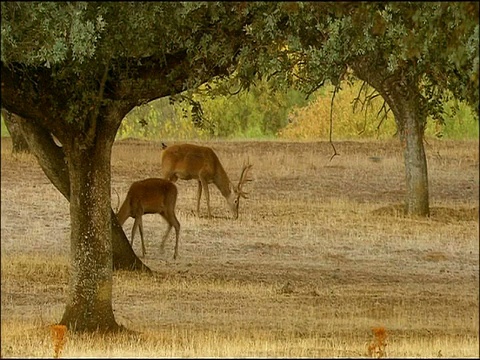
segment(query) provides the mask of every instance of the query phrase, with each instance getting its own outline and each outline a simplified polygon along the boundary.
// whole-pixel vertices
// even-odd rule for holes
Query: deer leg
[[[137,227],[139,228],[140,236],[141,236],[142,250],[143,256],[145,256],[144,238],[143,235],[143,226],[142,217],[140,216],[136,216],[135,219],[134,224],[132,228],[131,241],[130,243],[133,248],[133,242],[135,234]]]
[[[141,238],[142,252],[144,258],[146,253],[144,242],[143,224],[142,217],[142,216],[139,216],[139,229]]]
[[[169,224],[166,232],[163,237],[163,239],[161,245],[161,252],[163,255],[164,251],[164,247],[167,239],[171,230],[172,227],[173,226]]]
[[[140,217],[136,216],[134,222],[131,233],[131,239],[130,244],[133,248],[133,243],[136,230],[139,224],[139,218]]]
[[[163,237],[162,242],[160,246],[160,250],[161,254],[164,254],[165,251],[164,248],[166,240],[167,239],[170,232],[172,225],[171,227],[170,222],[167,215],[162,212],[162,213],[159,214],[166,220],[169,225],[169,226],[164,236]]]
[[[180,224],[176,216],[174,211],[169,211],[167,210],[165,214],[161,214],[168,223],[169,225],[167,231],[164,236],[161,246],[163,249],[163,247],[172,227],[176,228],[175,229],[176,235],[176,240],[174,254],[174,259],[177,259],[178,255],[179,239]]]
[[[174,258],[176,261],[178,254],[179,240],[180,224],[178,220],[175,215],[174,213],[173,216],[173,220],[174,218],[173,226],[175,227],[176,239],[174,255]]]
[[[198,181],[197,198],[197,216],[201,215],[200,214],[200,201],[202,193],[202,184],[200,180]]]
[[[201,183],[203,187],[205,194],[205,196],[207,204],[208,217],[211,218],[210,203],[209,199],[209,195],[208,182],[202,178],[201,181]]]

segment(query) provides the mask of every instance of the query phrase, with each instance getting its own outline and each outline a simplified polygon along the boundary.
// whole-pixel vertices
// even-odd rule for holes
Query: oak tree
[[[110,204],[111,174],[111,152],[116,133],[123,118],[134,107],[158,98],[176,94],[199,85],[217,76],[228,76],[234,69],[245,33],[243,29],[245,16],[236,9],[237,4],[217,2],[1,2],[1,43],[2,107],[24,119],[22,129],[34,154],[49,178],[70,201],[71,253],[70,279],[66,307],[60,323],[75,331],[114,331],[121,328],[115,319],[112,307],[112,225],[115,221]],[[62,147],[55,144],[51,135],[57,138]]]
[[[243,10],[256,16],[247,26],[248,33],[257,40],[248,48],[244,48],[243,70],[237,73],[240,82],[249,78],[248,74],[254,72],[277,79],[278,83],[298,87],[309,94],[328,81],[337,87],[354,76],[362,80],[373,88],[383,97],[388,109],[393,112],[400,140],[403,145],[407,188],[405,208],[407,214],[425,216],[429,214],[429,201],[427,167],[423,138],[428,115],[441,120],[443,102],[452,96],[471,105],[478,118],[479,98],[479,2],[282,2],[278,3],[253,3]],[[367,94],[366,99],[371,98],[374,94]]]

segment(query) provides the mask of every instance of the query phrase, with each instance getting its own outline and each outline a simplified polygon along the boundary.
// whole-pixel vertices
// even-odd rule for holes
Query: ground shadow
[[[446,207],[430,207],[430,214],[429,218],[433,220],[444,222],[471,221],[479,221],[479,207],[450,208]],[[404,206],[403,204],[395,204],[376,209],[372,211],[372,215],[378,215],[393,216],[406,217]]]

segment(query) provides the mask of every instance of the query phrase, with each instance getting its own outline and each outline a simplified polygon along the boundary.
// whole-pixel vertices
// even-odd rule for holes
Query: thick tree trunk
[[[18,116],[14,114],[9,112],[2,108],[1,112],[4,121],[12,140],[12,153],[29,153],[30,151],[27,142],[22,133],[20,129],[19,120],[20,120]]]
[[[65,155],[62,149],[56,145],[49,133],[39,125],[19,117],[18,125],[30,148],[37,159],[45,174],[56,188],[70,201],[70,179],[65,160]],[[113,268],[119,270],[140,270],[150,272],[152,271],[137,257],[115,215],[112,209],[111,214],[111,220],[113,251]]]
[[[429,198],[427,164],[423,141],[426,118],[425,112],[422,107],[422,97],[417,88],[416,84],[409,83],[401,74],[390,75],[378,68],[370,69],[366,67],[364,63],[359,63],[352,66],[356,75],[378,91],[389,106],[394,115],[400,139],[404,149],[404,159],[406,175],[406,185],[407,191],[405,205],[405,211],[407,215],[429,216]]]
[[[75,331],[114,331],[120,329],[114,317],[112,303],[113,266],[112,261],[110,187],[110,156],[112,144],[107,139],[98,138],[90,145],[79,136],[74,138],[69,149],[66,149],[70,179],[71,251],[71,270],[67,304],[63,317],[60,323]]]
[[[73,128],[68,134],[66,146],[57,147],[49,131],[33,121],[23,119],[19,122],[23,133],[31,149],[45,173],[54,184],[70,202],[71,234],[71,270],[66,308],[60,323],[66,325],[71,331],[95,331],[108,332],[124,329],[115,320],[112,305],[113,250],[117,253],[115,262],[125,269],[140,269],[150,271],[135,255],[111,207],[110,192],[111,182],[110,161],[115,129],[106,128],[107,119],[101,123],[105,127],[87,141],[79,140],[85,133]],[[113,233],[117,235],[118,246],[112,246]]]

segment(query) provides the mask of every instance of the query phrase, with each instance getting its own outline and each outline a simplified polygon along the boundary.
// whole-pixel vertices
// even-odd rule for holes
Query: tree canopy
[[[63,93],[65,106],[69,108],[67,121],[77,121],[91,108],[79,106],[79,102],[89,102],[93,106],[101,101],[117,101],[122,99],[127,102],[136,97],[134,105],[195,87],[215,76],[226,75],[240,46],[242,26],[238,22],[234,4],[199,2],[176,3],[172,2],[159,3],[151,2],[138,3],[82,2],[67,3],[63,2],[2,2],[2,65],[19,70],[36,69],[37,86],[46,85],[37,82],[48,76],[49,86],[55,86],[58,93]],[[49,118],[55,117],[60,110],[49,106]],[[40,114],[33,114],[35,107],[31,107],[32,117],[41,118]],[[226,17],[230,21],[220,21]]]
[[[271,76],[275,74],[289,85],[299,85],[307,94],[328,80],[335,84],[349,76],[348,68],[367,64],[371,68],[386,69],[390,75],[400,70],[406,79],[412,80],[422,88],[422,94],[429,99],[441,101],[447,89],[458,99],[465,100],[474,107],[478,104],[479,70],[479,2],[376,2],[370,3],[352,2],[330,3],[298,2],[284,3],[260,4],[265,15],[256,17],[246,28],[251,35],[255,37],[256,51],[243,51],[251,54],[248,64],[256,68],[260,65],[263,72]],[[431,107],[432,114],[437,108]],[[250,6],[244,11],[252,11]]]

